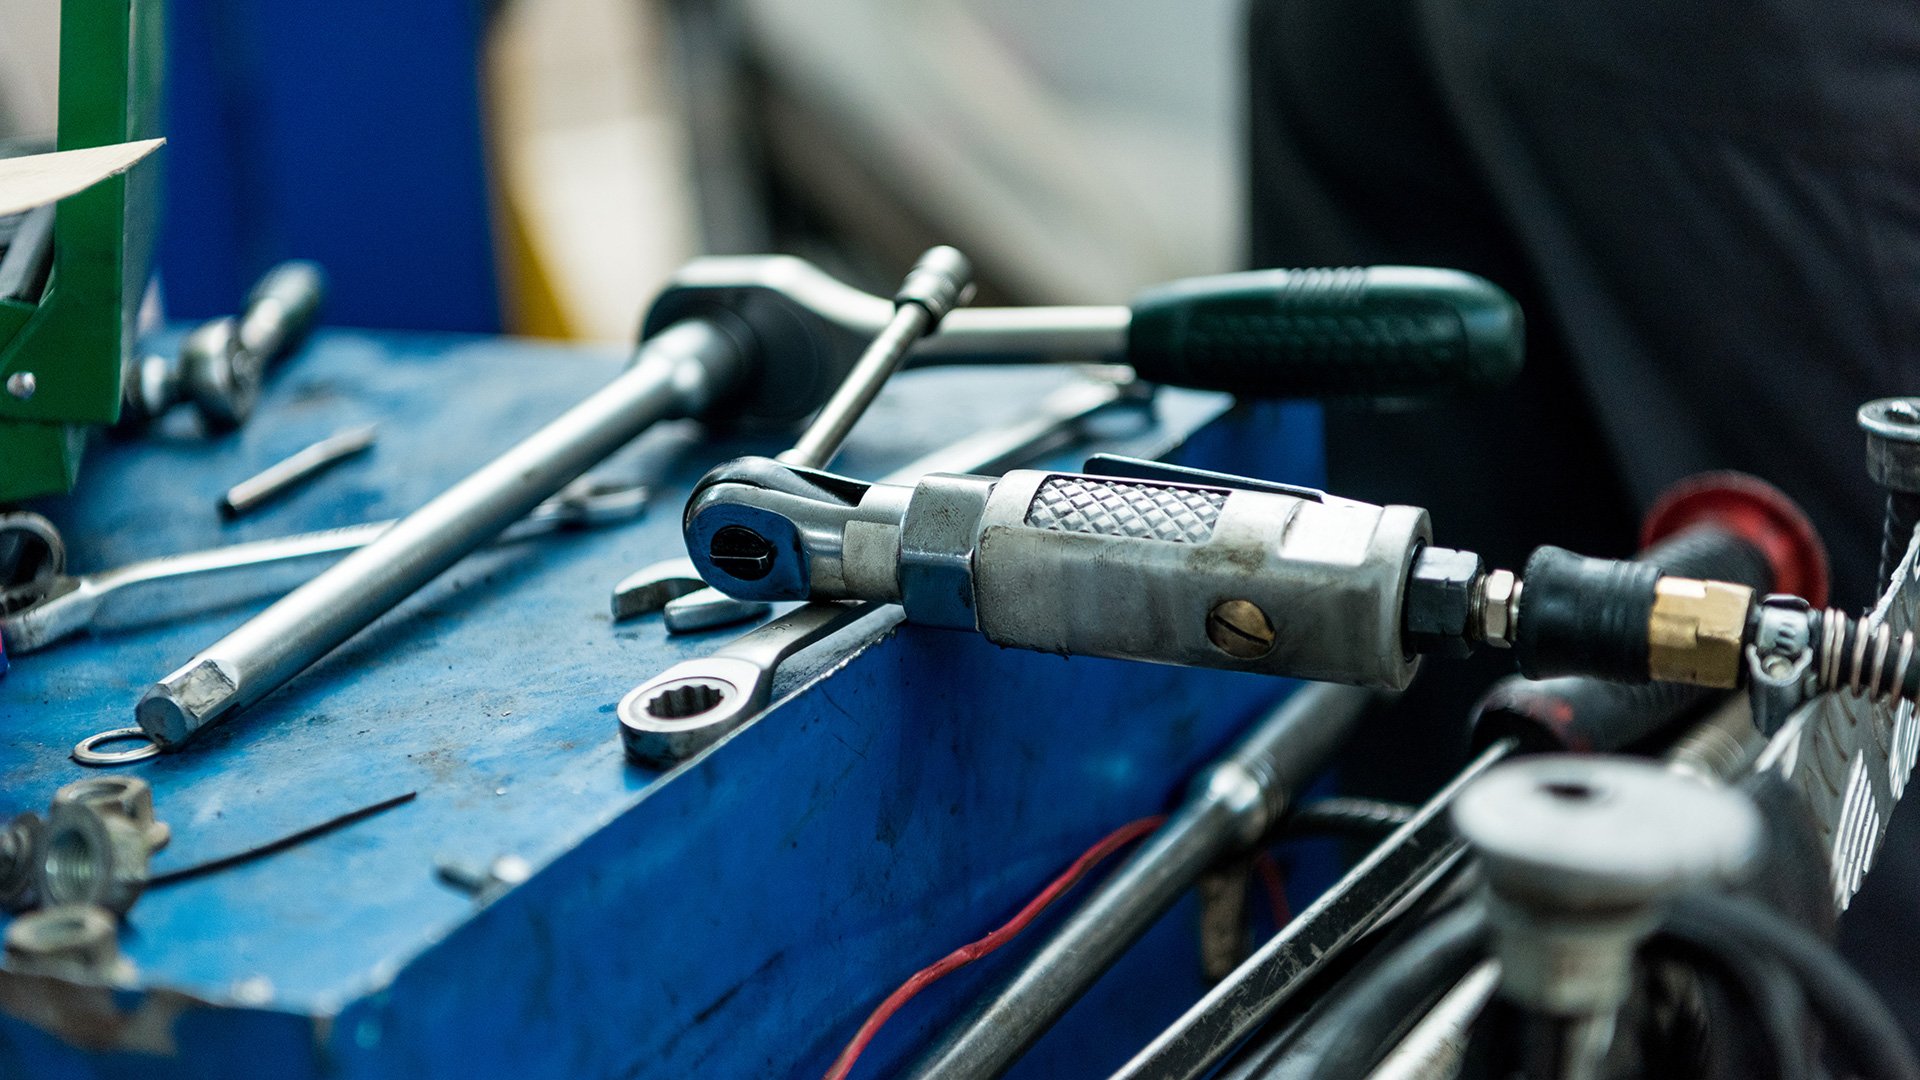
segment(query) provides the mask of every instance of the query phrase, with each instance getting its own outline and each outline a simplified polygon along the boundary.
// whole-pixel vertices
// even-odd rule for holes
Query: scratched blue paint
[[[702,757],[664,776],[623,762],[611,707],[626,690],[672,663],[708,652],[733,631],[668,638],[655,620],[614,627],[606,614],[610,586],[632,569],[680,553],[677,510],[690,483],[715,461],[774,445],[733,439],[700,445],[662,433],[642,441],[634,460],[663,476],[657,511],[632,524],[523,543],[474,555],[281,691],[180,754],[139,766],[175,836],[156,871],[226,854],[407,790],[415,802],[270,859],[148,893],[133,911],[122,941],[148,992],[117,994],[106,1017],[161,1016],[171,1050],[86,1048],[23,1021],[22,982],[0,977],[0,1077],[381,1077],[817,1076],[870,1008],[907,974],[1000,923],[1087,844],[1122,822],[1169,808],[1193,772],[1285,692],[1275,679],[1003,651],[971,635],[907,627],[859,649],[839,640],[802,655],[781,678],[779,706]],[[151,443],[96,446],[78,493],[39,505],[64,528],[80,571],[167,552],[393,516],[414,507],[614,375],[620,354],[474,337],[328,332],[273,382],[261,415],[240,435],[209,444],[178,417]],[[43,806],[54,788],[83,774],[64,755],[78,737],[127,723],[141,688],[259,608],[259,604],[23,656],[0,682],[0,815]],[[1015,1076],[1103,1075],[1200,995],[1191,911],[1184,903],[1036,1049]],[[1089,451],[1178,452],[1188,463],[1319,484],[1319,410],[1303,404],[1226,409],[1218,395],[1166,391],[1151,424],[1116,422],[1102,440],[1050,463],[1070,467]],[[836,467],[873,477],[984,424],[1014,419],[1063,375],[1053,370],[910,372],[885,392]],[[379,420],[380,446],[257,517],[222,526],[213,505],[222,488],[335,429]],[[859,1073],[895,1067],[1025,954],[1058,913],[1010,947],[924,993],[880,1035]],[[538,868],[532,880],[483,907],[435,880],[437,856],[485,862],[511,852]]]

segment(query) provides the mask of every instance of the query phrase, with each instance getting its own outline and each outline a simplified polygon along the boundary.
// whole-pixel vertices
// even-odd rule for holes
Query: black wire
[[[412,800],[418,794],[411,791],[347,813],[275,840],[225,856],[158,874],[149,878],[145,887],[150,889],[176,883],[205,875],[268,856],[331,832]]]
[[[1799,985],[1841,1057],[1866,1080],[1920,1080],[1920,1063],[1900,1026],[1873,990],[1828,946],[1756,900],[1700,892],[1680,899],[1668,915],[1666,930],[1698,942],[1715,941],[1739,950],[1763,953],[1785,966]]]

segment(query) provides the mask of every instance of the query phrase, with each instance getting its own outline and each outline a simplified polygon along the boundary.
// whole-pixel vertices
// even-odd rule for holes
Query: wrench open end
[[[612,614],[615,621],[623,621],[661,611],[674,599],[707,588],[690,559],[682,557],[653,564],[621,580],[614,588],[611,600]]]

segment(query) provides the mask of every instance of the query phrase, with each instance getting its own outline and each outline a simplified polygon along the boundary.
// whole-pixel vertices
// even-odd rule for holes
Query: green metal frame
[[[118,418],[122,372],[135,344],[137,312],[148,274],[158,216],[159,163],[151,156],[129,171],[61,201],[55,217],[53,268],[37,305],[0,301],[0,383],[16,372],[33,372],[37,389],[25,401],[0,391],[0,502],[68,490],[77,476],[87,425],[110,423]],[[62,0],[57,148],[69,150],[158,136],[164,67],[163,0]]]

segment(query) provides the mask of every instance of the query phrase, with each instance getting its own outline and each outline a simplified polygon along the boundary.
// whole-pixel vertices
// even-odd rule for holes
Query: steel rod
[[[1105,882],[993,997],[960,1022],[908,1075],[914,1080],[987,1080],[1003,1075],[1173,905],[1200,874],[1223,855],[1253,845],[1278,821],[1295,794],[1320,772],[1358,720],[1371,694],[1360,688],[1318,683],[1299,688],[1234,750],[1203,773],[1185,803],[1112,878]]]
[[[164,749],[176,749],[201,729],[263,698],[658,420],[690,416],[733,389],[747,366],[731,338],[703,320],[688,320],[647,341],[632,367],[599,391],[431,501],[202,652],[147,690],[135,709],[138,724]]]

